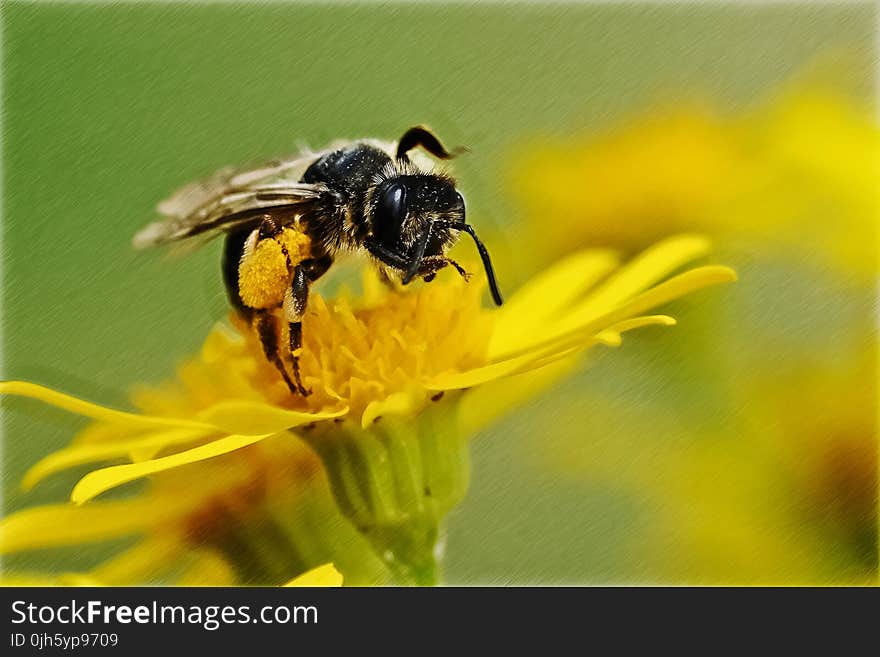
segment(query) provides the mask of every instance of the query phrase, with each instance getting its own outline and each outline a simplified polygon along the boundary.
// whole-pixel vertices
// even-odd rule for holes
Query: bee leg
[[[226,238],[221,264],[224,281],[231,304],[241,315],[247,318],[252,318],[254,309],[246,305],[242,299],[239,274],[242,264],[250,258],[256,248],[257,244],[264,239],[276,237],[282,230],[271,215],[264,215],[258,228],[235,231],[229,233]],[[288,267],[290,270],[290,259],[283,244],[281,249],[288,260]]]
[[[274,219],[271,215],[264,215],[258,229],[258,239],[261,240],[275,237],[282,232],[282,228]]]
[[[299,357],[302,346],[302,319],[307,305],[310,280],[308,274],[309,266],[301,263],[294,268],[291,285],[286,294],[283,305],[285,318],[288,322],[289,336],[289,351],[293,366],[294,378],[298,392],[305,397],[311,394],[311,390],[307,390],[302,383],[299,362]]]
[[[248,243],[252,240],[251,251],[255,248],[257,242],[267,239],[274,239],[278,244],[286,261],[288,272],[293,272],[293,265],[291,257],[286,246],[279,237],[283,231],[283,227],[276,222],[271,215],[264,216],[258,229],[255,229]],[[246,248],[243,257],[247,257],[248,252],[246,243]]]
[[[384,263],[400,269],[405,270],[409,265],[409,261],[399,254],[376,242],[368,240],[364,245],[369,253]]]
[[[469,281],[473,274],[468,272],[457,262],[445,256],[429,256],[423,260],[425,270],[429,270],[427,275],[423,277],[426,281],[432,280],[438,271],[449,265],[453,267],[465,281]]]
[[[420,274],[427,283],[433,280],[437,272],[451,264],[465,280],[469,280],[471,275],[455,261],[442,255],[422,257],[419,269]],[[398,254],[377,243],[368,241],[364,245],[373,256],[384,262],[401,269],[405,269],[411,266],[410,262]],[[380,270],[384,278],[388,278],[384,270]]]
[[[426,257],[422,260],[421,275],[425,282],[431,282],[439,271],[450,265],[451,265],[467,283],[473,275],[468,272],[458,263],[450,258],[440,255]]]
[[[278,335],[277,324],[275,316],[265,309],[254,311],[253,322],[260,338],[264,353],[268,361],[272,363],[278,370],[292,393],[297,394],[300,390],[291,379],[279,354],[278,343]]]
[[[300,265],[305,271],[306,276],[311,283],[317,280],[331,267],[333,261],[331,256],[327,255],[306,259],[300,262]]]
[[[291,322],[289,325],[289,346],[293,367],[295,381],[298,392],[304,397],[308,396],[312,393],[312,389],[306,389],[302,383],[299,362],[299,352],[302,346],[302,322]]]
[[[447,263],[455,268],[461,277],[465,279],[465,281],[469,281],[472,275],[472,274],[468,272],[460,265],[455,261],[451,259],[447,258]]]

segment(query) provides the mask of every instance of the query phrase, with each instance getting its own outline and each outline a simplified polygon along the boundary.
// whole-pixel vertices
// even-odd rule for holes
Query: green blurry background
[[[183,258],[131,251],[131,234],[154,217],[155,204],[178,186],[222,166],[295,151],[301,142],[316,148],[337,137],[396,137],[409,125],[428,122],[449,145],[466,144],[472,152],[456,162],[456,171],[469,200],[469,216],[491,244],[509,291],[528,274],[529,244],[518,238],[523,217],[504,175],[521,141],[601,129],[654,104],[701,97],[730,111],[750,109],[772,90],[820,58],[842,58],[841,79],[855,97],[871,98],[875,12],[870,5],[685,6],[629,5],[113,5],[3,3],[3,334],[4,378],[28,379],[110,405],[125,406],[131,384],[165,380],[228,310],[219,276],[219,242]],[[656,531],[667,522],[653,492],[575,467],[613,446],[623,467],[635,460],[649,469],[659,441],[699,442],[701,450],[724,422],[724,369],[707,386],[705,361],[736,361],[734,347],[701,333],[698,306],[714,295],[704,313],[724,313],[730,292],[722,289],[675,307],[683,326],[628,339],[623,349],[595,354],[585,372],[480,436],[474,443],[474,475],[470,495],[450,519],[445,580],[451,583],[549,583],[667,581],[838,581],[876,570],[876,536],[863,538],[852,555],[831,544],[832,562],[789,569],[786,552],[767,554],[766,568],[726,561],[701,569],[673,531]],[[37,458],[67,443],[79,423],[68,415],[22,400],[4,401],[3,481],[5,513],[37,503],[64,499],[76,474],[55,477],[27,495],[16,489],[21,475]],[[843,284],[817,289],[807,280],[790,305],[776,297],[753,300],[758,309],[772,305],[785,326],[813,296],[829,322],[807,347],[822,350],[838,325],[857,323],[871,339],[872,294]],[[65,556],[49,552],[10,558],[13,566],[82,568],[96,560],[105,547]],[[789,269],[773,262],[761,271],[785,278]],[[743,520],[710,518],[707,527]]]

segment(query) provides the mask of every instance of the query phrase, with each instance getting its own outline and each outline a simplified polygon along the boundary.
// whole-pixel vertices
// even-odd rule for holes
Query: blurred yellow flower
[[[699,103],[649,112],[597,136],[583,136],[563,142],[539,142],[521,153],[510,174],[525,211],[524,239],[535,245],[538,262],[551,261],[585,245],[606,244],[633,251],[668,231],[697,230],[716,239],[744,279],[725,299],[724,312],[709,304],[681,310],[687,315],[686,350],[671,344],[659,374],[665,382],[664,394],[636,390],[619,398],[595,385],[579,391],[578,404],[569,404],[567,424],[580,428],[544,454],[551,466],[580,480],[587,477],[638,497],[654,525],[633,538],[635,560],[656,580],[683,583],[876,583],[878,579],[878,478],[876,294],[880,164],[880,132],[869,107],[829,85],[798,84],[744,113],[727,116]],[[578,456],[586,432],[613,417],[622,417],[612,438],[598,437]],[[645,372],[640,362],[630,376]],[[547,212],[561,220],[547,223]]]
[[[344,298],[330,304],[315,295],[306,314],[302,366],[311,397],[292,396],[264,357],[255,336],[244,327],[218,326],[208,337],[200,354],[182,366],[176,382],[134,395],[143,415],[108,409],[30,383],[0,382],[0,393],[31,397],[96,420],[75,438],[72,445],[42,459],[23,478],[26,487],[66,468],[121,459],[128,462],[90,471],[71,490],[72,503],[27,509],[5,518],[0,526],[0,552],[92,542],[127,535],[146,535],[141,543],[87,575],[111,583],[140,582],[178,565],[181,557],[199,550],[209,562],[185,567],[187,582],[201,571],[204,583],[233,580],[277,584],[332,560],[352,584],[386,581],[429,583],[436,581],[434,558],[440,520],[466,493],[468,470],[466,438],[481,424],[552,379],[545,372],[562,373],[577,355],[596,344],[617,345],[623,332],[643,326],[674,324],[669,316],[643,314],[650,309],[701,288],[735,279],[731,269],[707,264],[672,275],[709,250],[705,239],[686,235],[661,242],[623,266],[611,251],[578,252],[524,286],[503,309],[482,309],[479,288],[449,276],[411,292],[390,291],[371,278],[356,305]],[[138,494],[120,499],[94,501],[99,494],[148,476],[153,484]],[[493,395],[494,403],[469,403],[479,391],[503,380],[506,390]]]
[[[627,495],[645,514],[624,549],[632,553],[648,581],[684,584],[817,584],[854,585],[878,584],[877,553],[878,468],[876,414],[876,383],[865,359],[862,374],[854,374],[849,367],[815,369],[805,364],[798,375],[770,377],[768,369],[750,369],[751,376],[736,377],[722,367],[717,378],[697,372],[711,399],[715,390],[722,387],[726,403],[705,409],[713,419],[689,417],[679,409],[689,406],[694,393],[677,387],[667,391],[680,403],[677,412],[649,398],[640,411],[631,411],[610,435],[596,437],[592,429],[626,414],[628,399],[607,399],[589,391],[581,397],[592,417],[586,422],[574,407],[568,416],[553,416],[560,426],[580,426],[577,435],[555,437],[545,463],[559,475],[591,481]]]
[[[796,244],[803,257],[816,256],[867,275],[876,273],[877,183],[880,178],[880,134],[870,108],[828,87],[797,85],[747,114],[726,116],[706,104],[693,103],[646,112],[600,134],[587,134],[563,140],[542,140],[525,147],[511,159],[510,185],[527,220],[525,242],[534,245],[536,258],[542,263],[590,243],[637,250],[670,232],[697,231],[740,246],[744,238]]]

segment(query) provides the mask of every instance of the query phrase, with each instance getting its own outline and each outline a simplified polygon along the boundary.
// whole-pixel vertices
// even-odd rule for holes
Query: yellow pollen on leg
[[[281,305],[290,282],[291,273],[288,269],[288,260],[284,253],[285,248],[290,258],[290,265],[294,266],[310,255],[310,241],[308,237],[292,228],[285,228],[277,238],[260,240],[250,255],[241,262],[239,268],[239,293],[244,303],[251,308],[274,308]]]
[[[290,256],[292,264],[296,264],[311,256],[311,241],[309,237],[300,231],[293,228],[285,228],[276,240],[281,242],[286,248]]]

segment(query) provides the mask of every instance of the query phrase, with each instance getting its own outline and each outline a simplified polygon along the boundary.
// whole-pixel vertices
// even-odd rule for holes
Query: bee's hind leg
[[[299,362],[299,358],[302,347],[302,320],[308,303],[309,285],[326,272],[332,261],[328,255],[323,257],[308,259],[301,262],[294,268],[291,284],[285,296],[283,307],[285,317],[288,322],[289,344],[289,351],[292,363],[295,382],[299,394],[306,396],[311,395],[311,390],[306,389],[302,382]]]
[[[302,382],[299,361],[299,353],[302,347],[302,322],[291,322],[289,325],[289,348],[292,361],[295,381],[298,393],[305,397],[310,395],[313,391],[305,388]]]
[[[279,372],[292,393],[297,394],[302,392],[301,384],[297,385],[291,379],[279,354],[278,341],[278,334],[276,317],[269,310],[261,309],[254,312],[252,322],[259,336],[267,360],[273,364]],[[299,373],[296,369],[296,379],[299,380]]]
[[[288,344],[289,352],[292,363],[296,388],[299,393],[305,397],[311,394],[311,390],[307,390],[302,383],[299,360],[300,353],[302,348],[302,320],[308,300],[308,280],[304,267],[300,264],[295,267],[290,287],[285,296],[283,306],[284,316],[288,323],[288,329],[289,339]]]

